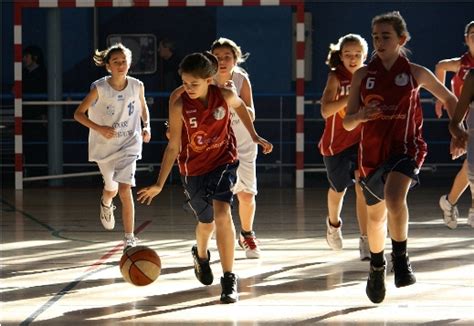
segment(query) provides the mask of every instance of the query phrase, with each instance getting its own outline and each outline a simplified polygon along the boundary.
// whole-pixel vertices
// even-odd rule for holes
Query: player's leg
[[[115,171],[115,162],[109,162],[105,163],[97,163],[103,178],[104,186],[102,191],[102,195],[100,201],[100,219],[102,224],[105,229],[110,230],[114,229],[115,224],[114,211],[116,208],[113,202],[113,198],[117,195],[118,191],[118,184],[113,178]]]
[[[395,283],[396,287],[401,287],[410,285],[415,283],[416,279],[410,264],[407,252],[408,224],[409,216],[406,198],[412,181],[412,178],[400,172],[395,171],[388,174],[385,187],[385,198],[388,215],[388,226],[392,243],[392,263],[395,276]]]
[[[449,194],[442,195],[439,201],[439,205],[443,212],[443,217],[445,225],[452,229],[457,228],[457,220],[459,216],[457,205],[459,198],[469,185],[468,173],[467,160],[464,160],[462,167],[457,174],[454,180]]]
[[[356,200],[356,211],[359,229],[360,234],[359,243],[359,251],[361,260],[370,260],[370,252],[368,239],[367,234],[367,206],[365,201],[365,197],[364,197],[362,188],[359,182],[359,171],[355,171],[356,182],[355,186]]]

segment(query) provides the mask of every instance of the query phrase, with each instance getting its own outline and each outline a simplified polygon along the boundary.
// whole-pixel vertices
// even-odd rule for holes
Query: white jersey
[[[251,162],[256,160],[258,150],[257,145],[253,141],[250,134],[241,121],[234,109],[231,109],[231,123],[233,131],[237,141],[237,148],[239,160],[241,161]],[[247,75],[237,70],[233,70],[232,79],[238,95],[240,96],[240,94],[244,80],[248,80],[247,81],[250,86],[250,82]]]
[[[117,133],[116,137],[108,140],[95,130],[90,129],[89,136],[89,161],[94,161],[100,163],[104,163],[121,157],[130,156],[136,156],[136,159],[140,159],[142,150],[141,121],[142,108],[140,98],[140,90],[143,85],[143,83],[137,79],[127,76],[127,85],[123,90],[119,91],[112,88],[107,80],[112,76],[106,76],[96,81],[92,84],[91,89],[95,87],[98,92],[98,99],[91,107],[88,112],[89,119],[99,125],[113,127]]]

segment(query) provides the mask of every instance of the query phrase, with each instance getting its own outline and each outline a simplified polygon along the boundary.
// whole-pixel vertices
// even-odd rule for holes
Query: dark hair
[[[163,38],[159,43],[165,48],[167,48],[171,50],[171,51],[175,51],[175,42],[172,40],[168,38]]]
[[[394,29],[398,37],[406,37],[405,44],[411,39],[411,37],[407,29],[407,25],[404,19],[401,15],[399,11],[390,12],[375,16],[372,20],[372,29],[377,24],[387,24],[391,25]],[[402,54],[406,56],[410,51],[403,45],[401,49]]]
[[[27,54],[31,55],[32,59],[39,65],[43,65],[44,64],[43,59],[43,54],[42,50],[38,46],[32,45],[28,46],[23,50],[23,56],[27,55]]]
[[[362,48],[362,52],[367,56],[368,49],[368,45],[365,39],[360,36],[361,35],[355,34],[348,34],[339,38],[337,44],[330,44],[329,51],[326,63],[331,69],[335,68],[342,63],[340,56],[342,50],[347,43],[355,42],[359,44]]]
[[[104,66],[109,63],[109,62],[111,55],[117,52],[120,52],[124,54],[126,58],[129,65],[130,66],[132,59],[132,55],[131,50],[126,47],[121,43],[117,43],[113,45],[102,51],[96,50],[93,59],[96,66]]]
[[[204,79],[214,76],[218,70],[218,61],[216,57],[208,51],[200,53],[194,53],[190,54],[183,58],[179,66],[179,74],[186,73]]]

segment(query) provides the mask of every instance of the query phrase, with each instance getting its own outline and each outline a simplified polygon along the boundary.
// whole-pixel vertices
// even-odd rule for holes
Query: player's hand
[[[437,118],[441,118],[443,114],[443,103],[441,101],[437,100],[436,99],[435,108],[435,113]]]
[[[151,205],[150,204],[152,200],[155,196],[156,196],[162,191],[162,187],[159,186],[155,184],[153,185],[142,189],[137,192],[137,201],[143,204]]]
[[[148,128],[143,128],[142,130],[142,134],[143,142],[148,143],[150,142],[151,138],[151,131],[148,126]]]
[[[366,106],[362,107],[362,108],[359,112],[359,121],[364,122],[377,119],[382,116],[382,110],[378,107],[378,103],[370,103]]]
[[[116,136],[117,134],[116,130],[114,128],[107,126],[100,126],[98,130],[97,130],[101,135],[107,139],[110,139]]]
[[[262,147],[262,150],[263,154],[267,154],[271,153],[273,149],[273,145],[262,137],[257,136],[257,138],[253,141],[258,144]]]
[[[466,153],[467,143],[467,141],[464,141],[460,139],[453,138],[451,139],[450,148],[450,153],[452,157],[452,160],[454,160],[460,157]]]

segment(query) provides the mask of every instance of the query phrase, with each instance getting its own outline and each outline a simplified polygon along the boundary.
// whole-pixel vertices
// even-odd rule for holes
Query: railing
[[[294,184],[295,158],[295,124],[294,93],[283,94],[257,93],[254,95],[257,114],[256,127],[260,134],[274,143],[274,152],[269,155],[258,155],[257,164],[259,183],[286,187]],[[25,176],[22,181],[29,182],[43,180],[73,178],[98,174],[95,163],[85,163],[87,159],[87,129],[77,123],[73,118],[73,112],[85,94],[68,94],[64,97],[72,99],[54,102],[27,98],[23,101],[23,110],[27,112],[41,106],[61,107],[63,111],[64,136],[62,142],[67,149],[64,153],[65,161],[62,166],[67,173],[51,176],[45,175],[49,162],[44,158],[44,149],[48,143],[47,137],[35,139],[26,137],[23,141],[23,164]],[[318,94],[311,94],[305,102],[305,170],[306,178],[311,178],[312,173],[325,173],[325,168],[317,148],[317,143],[324,127],[324,121],[319,112],[320,103]],[[138,171],[150,171],[160,166],[161,155],[166,145],[164,122],[168,113],[157,105],[165,100],[167,93],[152,93],[146,98],[151,112],[152,142],[144,146],[143,158],[137,165]],[[444,136],[432,138],[426,136],[431,130],[444,129],[438,127],[430,128],[426,125],[433,124],[447,123],[447,119],[438,119],[427,116],[425,120],[425,137],[430,147],[436,146],[435,153],[445,151],[445,158],[427,161],[422,170],[434,172],[440,168],[457,167],[462,164],[458,161],[450,162],[447,153],[449,135],[446,128]],[[13,105],[6,104],[1,107],[2,119],[0,123],[2,135],[1,144],[2,159],[0,165],[3,173],[13,172],[14,164],[13,153],[14,143],[12,131],[13,127]],[[23,130],[37,129],[48,123],[47,119],[23,119]],[[423,98],[422,103],[433,105],[434,101],[430,98]],[[8,96],[4,96],[1,103],[8,103]],[[170,180],[179,179],[175,170],[175,177]],[[35,158],[43,156],[40,160]]]

